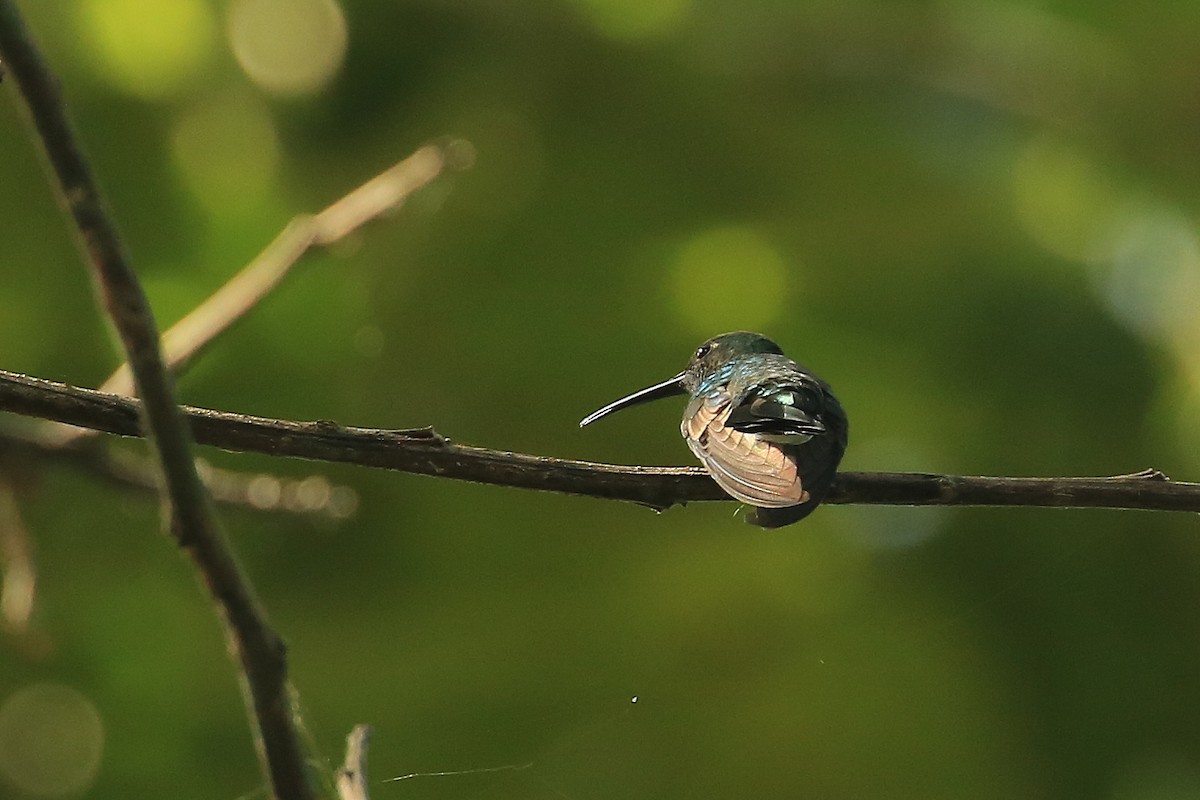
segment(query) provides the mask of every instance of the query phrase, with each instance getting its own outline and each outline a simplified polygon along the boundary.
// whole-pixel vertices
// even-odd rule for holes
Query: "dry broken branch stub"
[[[730,499],[699,467],[624,466],[531,455],[456,444],[427,428],[388,430],[347,427],[329,421],[302,422],[183,407],[197,442],[229,450],[359,465],[474,482],[634,502],[660,510],[691,501],[720,501]],[[1057,478],[956,476],[922,473],[840,472],[826,503],[849,504],[1082,507],[1200,512],[1200,484],[1166,480],[1161,473],[1150,471],[1132,475]],[[140,436],[139,401],[8,372],[0,371],[0,409],[124,436]]]
[[[346,753],[343,765],[338,771],[336,777],[336,785],[340,800],[369,800],[366,763],[368,747],[372,730],[369,725],[360,724],[355,726],[347,737]]]

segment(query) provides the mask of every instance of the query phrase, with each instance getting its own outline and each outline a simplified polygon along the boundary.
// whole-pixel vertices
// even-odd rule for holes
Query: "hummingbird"
[[[848,442],[848,419],[827,383],[785,355],[779,345],[761,334],[742,331],[715,336],[698,347],[686,368],[675,376],[610,403],[581,420],[581,428],[613,412],[653,400],[680,395],[690,395],[680,427],[683,438],[710,476],[732,497],[755,508],[746,521],[764,528],[775,528],[804,519],[819,505],[828,491]]]

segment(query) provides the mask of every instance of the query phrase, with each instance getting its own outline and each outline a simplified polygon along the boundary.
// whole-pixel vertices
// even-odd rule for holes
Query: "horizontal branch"
[[[730,500],[699,467],[621,466],[508,452],[455,444],[428,428],[388,430],[347,427],[330,421],[302,422],[272,419],[184,406],[196,442],[228,450],[359,465],[488,484],[628,501],[659,509],[692,501]],[[826,503],[853,504],[1089,507],[1200,512],[1200,484],[1171,481],[1155,470],[1135,474],[1092,478],[1027,478],[954,476],[920,473],[839,472]],[[141,436],[139,401],[0,370],[0,409],[123,436]]]

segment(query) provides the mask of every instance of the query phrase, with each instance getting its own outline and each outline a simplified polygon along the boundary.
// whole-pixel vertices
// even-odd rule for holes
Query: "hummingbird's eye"
[[[705,343],[698,348],[694,356],[694,359],[701,359],[708,354],[712,347],[711,343]]]

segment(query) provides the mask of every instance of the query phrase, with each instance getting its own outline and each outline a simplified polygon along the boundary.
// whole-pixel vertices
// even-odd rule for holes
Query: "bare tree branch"
[[[280,234],[252,261],[199,306],[173,325],[162,336],[163,355],[168,369],[177,373],[189,360],[253,308],[276,287],[305,254],[315,247],[326,247],[336,243],[370,221],[400,208],[414,192],[430,183],[448,166],[454,166],[469,158],[469,144],[460,140],[443,145],[427,145],[355,189],[316,215],[306,214],[293,218]],[[123,364],[100,387],[102,392],[132,396],[134,389],[128,364]]]
[[[459,445],[428,429],[386,430],[346,427],[330,421],[297,422],[185,407],[184,412],[199,443],[231,450],[366,466],[475,482],[634,502],[660,510],[691,501],[730,500],[699,467],[622,466],[545,457]],[[1200,484],[1171,481],[1155,470],[1109,477],[1028,478],[952,476],[922,473],[840,472],[826,502],[848,504],[1084,507],[1200,512]],[[0,409],[125,436],[140,436],[139,401],[0,370]]]
[[[285,645],[267,621],[223,538],[192,457],[189,430],[174,399],[171,377],[163,365],[157,327],[141,286],[130,265],[66,113],[58,83],[36,47],[16,6],[9,0],[0,0],[0,53],[29,110],[70,216],[82,241],[100,298],[119,335],[144,404],[139,407],[162,468],[171,528],[179,542],[191,556],[218,605],[244,673],[247,702],[257,726],[260,759],[276,797],[304,800],[312,796],[287,697]]]
[[[355,726],[347,737],[347,744],[344,764],[337,774],[336,784],[340,800],[369,800],[366,764],[367,751],[372,730],[369,725],[361,724]]]

